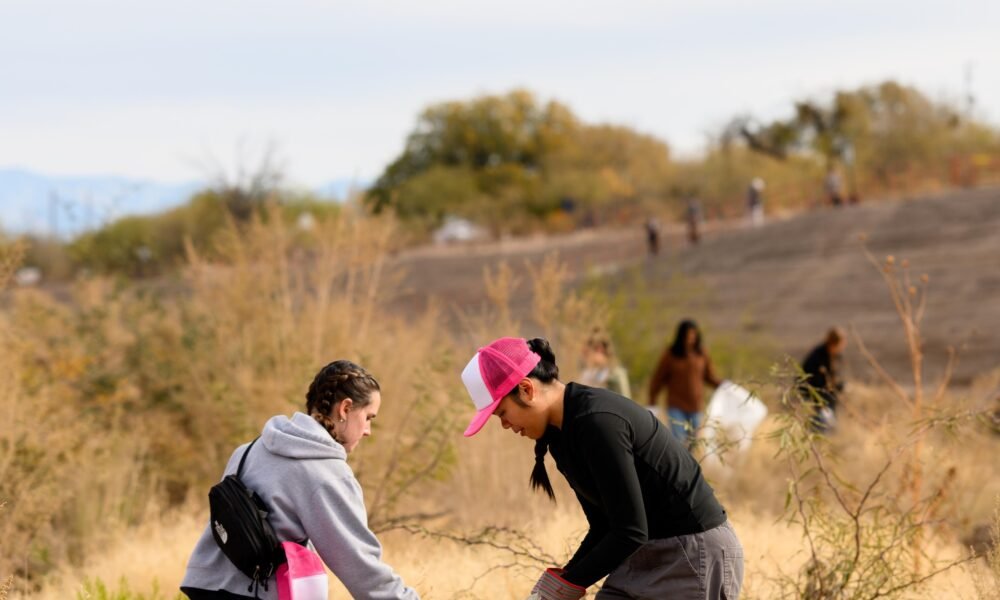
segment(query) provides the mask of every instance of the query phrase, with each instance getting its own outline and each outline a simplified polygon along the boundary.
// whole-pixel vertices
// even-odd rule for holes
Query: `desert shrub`
[[[838,442],[811,427],[821,397],[812,390],[812,398],[800,398],[801,378],[794,376],[787,380],[778,427],[770,433],[778,442],[777,458],[787,466],[789,475],[784,517],[804,534],[804,567],[776,578],[775,596],[786,598],[851,599],[895,598],[922,591],[932,579],[975,558],[930,552],[938,538],[954,535],[948,523],[949,504],[955,501],[955,485],[963,465],[949,464],[945,447],[970,443],[982,409],[958,407],[946,399],[951,363],[930,395],[925,388],[921,327],[929,283],[927,276],[912,277],[909,263],[890,256],[881,262],[865,251],[869,260],[882,276],[897,313],[910,361],[912,382],[909,386],[891,376],[868,350],[862,337],[855,332],[854,341],[883,381],[883,396],[878,403],[882,413],[892,412],[894,423],[870,424],[863,438],[852,441],[855,447],[871,447],[868,464],[862,464],[843,456],[845,439]],[[849,416],[854,419],[871,419],[854,405]],[[925,455],[932,444],[937,461],[928,461]]]
[[[154,215],[123,217],[93,231],[83,233],[66,245],[66,251],[72,259],[74,268],[104,274],[116,274],[132,277],[142,277],[172,272],[185,264],[187,245],[191,245],[201,253],[214,258],[215,238],[231,227],[244,228],[251,219],[264,220],[277,217],[293,224],[307,211],[314,222],[326,220],[339,212],[339,205],[321,201],[308,195],[282,191],[253,200],[247,212],[233,207],[232,195],[242,193],[232,189],[208,189],[195,194],[185,204]]]
[[[379,302],[384,264],[396,232],[392,222],[345,214],[301,230],[282,218],[254,219],[241,228],[232,223],[206,257],[189,244],[187,265],[180,278],[149,287],[96,277],[80,281],[72,288],[70,302],[58,301],[38,290],[11,290],[0,315],[0,363],[11,377],[0,393],[0,404],[9,424],[0,431],[0,496],[9,502],[0,530],[9,551],[0,556],[0,573],[13,573],[28,588],[56,565],[81,563],[90,549],[161,507],[176,506],[191,493],[198,497],[216,480],[234,446],[250,439],[270,415],[302,409],[307,386],[318,369],[334,358],[352,358],[369,368],[382,382],[385,402],[373,443],[363,447],[351,461],[370,493],[372,525],[426,509],[400,502],[420,487],[443,477],[454,460],[449,448],[451,401],[455,399],[453,352],[432,313],[411,323],[388,315]]]

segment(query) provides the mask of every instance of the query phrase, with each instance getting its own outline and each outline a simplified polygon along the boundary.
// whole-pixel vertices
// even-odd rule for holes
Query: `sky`
[[[660,137],[679,155],[696,155],[707,137],[737,113],[773,118],[787,114],[793,100],[892,78],[918,87],[935,99],[960,101],[971,88],[978,117],[1000,123],[1000,3],[994,1],[906,2],[839,0],[564,1],[516,0],[489,3],[454,0],[389,1],[249,0],[0,0],[0,165],[56,175],[115,175],[163,181],[191,181],[255,160],[271,145],[290,182],[313,187],[335,179],[372,180],[398,154],[421,109],[431,103],[526,87],[543,100],[558,99],[586,121],[623,124]]]

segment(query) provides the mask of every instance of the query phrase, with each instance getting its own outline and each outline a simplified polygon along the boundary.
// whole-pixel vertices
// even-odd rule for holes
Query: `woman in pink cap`
[[[535,441],[535,465],[530,484],[555,498],[544,464],[545,455],[551,451],[558,468],[573,489],[591,526],[573,557],[564,567],[547,569],[535,585],[531,597],[541,600],[574,600],[584,597],[587,587],[608,576],[596,598],[603,600],[617,598],[738,599],[743,573],[743,550],[720,503],[703,477],[698,463],[654,415],[634,402],[608,390],[559,381],[554,353],[545,339],[501,338],[480,349],[464,369],[461,377],[478,411],[464,434],[472,437],[495,414],[504,428]]]

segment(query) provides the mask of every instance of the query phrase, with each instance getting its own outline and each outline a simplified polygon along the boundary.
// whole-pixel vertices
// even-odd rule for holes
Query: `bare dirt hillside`
[[[483,269],[506,261],[514,268],[556,252],[578,279],[598,271],[612,286],[623,285],[626,268],[637,267],[657,294],[670,295],[667,282],[677,270],[703,283],[708,290],[697,313],[718,329],[754,328],[771,336],[782,350],[798,358],[818,341],[832,323],[855,328],[890,371],[902,375],[909,371],[900,324],[880,276],[865,258],[858,238],[864,233],[869,249],[880,259],[888,255],[908,260],[916,277],[925,273],[931,278],[924,330],[928,375],[941,373],[949,344],[959,350],[954,382],[964,384],[980,373],[1000,367],[1000,188],[956,192],[902,201],[872,203],[840,209],[823,209],[750,228],[739,222],[709,225],[699,246],[688,246],[679,227],[668,229],[660,256],[647,258],[642,230],[590,230],[559,237],[511,240],[486,245],[415,249],[395,259],[399,278],[388,300],[401,310],[420,309],[432,299],[454,310],[471,311],[486,301],[482,286]],[[848,351],[847,365],[854,377],[871,377],[871,370],[855,348]]]

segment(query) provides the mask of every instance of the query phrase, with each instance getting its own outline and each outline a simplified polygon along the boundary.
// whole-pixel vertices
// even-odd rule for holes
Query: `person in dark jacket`
[[[630,400],[608,390],[559,381],[554,353],[545,339],[501,338],[480,349],[465,367],[461,377],[478,411],[464,434],[472,437],[495,415],[504,429],[535,441],[535,464],[530,483],[555,499],[543,459],[550,451],[589,521],[589,530],[567,564],[545,570],[530,596],[540,600],[573,600],[584,597],[587,587],[608,576],[596,597],[600,600],[619,598],[738,599],[743,573],[743,550],[725,512],[692,456],[653,414]]]
[[[704,383],[717,388],[722,382],[715,372],[711,359],[703,346],[701,332],[693,320],[684,320],[679,324],[673,342],[666,348],[649,383],[648,402],[651,411],[659,415],[658,400],[663,389],[667,392],[667,414],[672,432],[682,443],[690,446],[704,418]]]
[[[816,411],[812,424],[815,431],[829,431],[835,426],[839,392],[843,391],[843,383],[840,379],[839,370],[840,361],[847,344],[846,334],[840,327],[834,327],[828,331],[824,342],[812,349],[802,363],[803,378],[798,385],[799,396],[805,401],[815,405]]]
[[[701,202],[695,194],[688,198],[686,208],[686,220],[688,228],[688,237],[691,245],[697,245],[700,239],[700,234],[699,229],[703,220],[703,216]]]
[[[659,220],[655,217],[650,217],[646,220],[645,227],[648,252],[650,256],[657,256],[659,248],[660,228]]]

